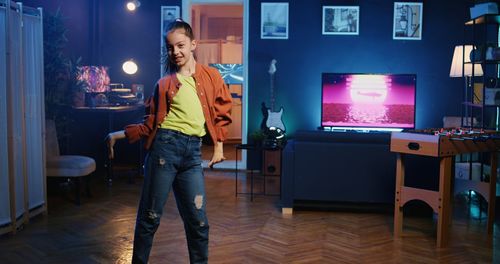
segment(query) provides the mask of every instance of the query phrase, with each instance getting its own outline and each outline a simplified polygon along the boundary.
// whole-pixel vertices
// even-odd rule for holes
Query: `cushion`
[[[85,176],[95,171],[96,167],[95,160],[89,157],[84,156],[72,155],[61,155],[63,156],[47,157],[47,176],[56,177],[76,177]]]

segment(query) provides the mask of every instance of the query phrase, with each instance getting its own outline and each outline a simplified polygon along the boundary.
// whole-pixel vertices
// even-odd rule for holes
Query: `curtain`
[[[9,17],[8,28],[10,44],[7,49],[10,49],[10,69],[8,73],[10,76],[10,82],[7,89],[8,98],[7,102],[8,108],[8,131],[10,158],[10,172],[14,177],[15,205],[16,219],[25,213],[24,200],[25,202],[25,193],[24,188],[25,184],[24,157],[24,126],[22,121],[24,116],[23,108],[24,104],[23,99],[23,92],[21,80],[21,50],[22,46],[21,39],[21,17],[19,13],[13,10],[9,10]]]
[[[7,104],[7,72],[6,43],[6,11],[4,7],[0,7],[0,33],[0,121],[0,195],[0,227],[10,223],[10,212],[9,179],[8,154],[7,127]]]
[[[29,209],[37,207],[45,203],[44,180],[44,174],[45,162],[43,158],[43,137],[42,133],[43,129],[44,113],[43,58],[43,49],[42,20],[41,16],[36,16],[24,14],[23,17],[23,76],[26,136],[26,169],[28,185],[28,203]]]

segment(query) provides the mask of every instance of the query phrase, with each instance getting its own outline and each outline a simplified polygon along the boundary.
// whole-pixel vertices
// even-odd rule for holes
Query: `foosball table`
[[[441,129],[430,129],[395,132],[391,133],[391,141],[390,150],[397,153],[396,179],[394,225],[394,237],[401,237],[403,226],[403,205],[412,200],[421,200],[430,206],[437,215],[437,247],[444,247],[448,244],[449,230],[451,223],[451,203],[452,195],[463,191],[472,190],[481,194],[488,203],[488,211],[487,230],[488,234],[492,234],[496,193],[497,161],[497,153],[500,149],[500,132],[466,128]],[[439,159],[439,190],[435,191],[405,186],[405,171],[404,156],[408,154],[435,157]],[[475,181],[464,179],[454,179],[454,190],[451,194],[452,182],[452,171],[454,164],[454,156],[461,154],[474,153],[485,152],[490,153],[490,161],[491,171],[489,182]]]

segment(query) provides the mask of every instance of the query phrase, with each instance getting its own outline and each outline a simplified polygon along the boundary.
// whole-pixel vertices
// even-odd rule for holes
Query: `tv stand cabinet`
[[[283,151],[282,168],[282,210],[283,214],[292,213],[294,206],[305,205],[309,206],[335,204],[345,206],[357,206],[361,204],[379,204],[394,205],[394,196],[396,164],[396,155],[390,152],[390,133],[375,133],[312,131],[298,131],[293,139],[289,141]]]

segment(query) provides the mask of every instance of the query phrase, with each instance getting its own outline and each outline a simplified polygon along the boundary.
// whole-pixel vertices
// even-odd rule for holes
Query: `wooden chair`
[[[96,170],[96,164],[95,160],[87,156],[73,155],[60,155],[59,147],[55,123],[53,120],[46,120],[46,152],[47,162],[46,160],[47,177],[60,177],[67,178],[69,182],[75,180],[76,184],[76,188],[75,200],[77,205],[80,205],[81,187],[82,178],[86,177],[86,192],[87,196],[90,196],[90,186],[89,186],[91,174]]]

